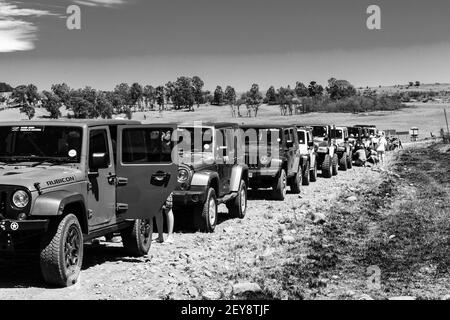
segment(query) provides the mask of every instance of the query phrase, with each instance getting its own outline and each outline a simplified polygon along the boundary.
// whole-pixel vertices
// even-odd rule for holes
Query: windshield
[[[266,144],[269,146],[273,144],[277,145],[281,142],[280,136],[281,134],[279,129],[269,129],[271,128],[258,129],[248,128],[245,133],[245,145],[257,145]]]
[[[354,137],[358,137],[359,135],[359,129],[357,128],[350,128],[352,127],[348,128],[349,134],[349,135],[353,135]]]
[[[82,128],[76,127],[50,126],[0,126],[0,162],[8,162],[47,161],[65,162],[70,163],[80,163],[82,139]]]
[[[306,144],[306,135],[304,131],[298,131],[298,136],[299,144]]]
[[[337,139],[343,139],[343,131],[341,130],[336,129],[332,129],[331,132],[332,137],[335,137]]]
[[[325,126],[314,126],[313,129],[313,136],[316,137],[325,137],[327,134],[327,127]]]

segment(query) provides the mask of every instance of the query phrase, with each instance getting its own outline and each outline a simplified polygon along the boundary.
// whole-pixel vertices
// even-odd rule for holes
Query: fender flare
[[[239,192],[240,182],[243,178],[245,182],[248,187],[249,180],[248,182],[248,166],[237,165],[232,168],[232,171],[230,179],[230,191],[233,192]]]
[[[191,181],[191,186],[205,187],[205,188],[211,185],[212,181],[215,180],[217,181],[217,185],[212,187],[216,188],[216,193],[218,197],[219,189],[219,177],[217,172],[211,171],[207,170],[209,171],[203,171],[194,173],[194,174]]]

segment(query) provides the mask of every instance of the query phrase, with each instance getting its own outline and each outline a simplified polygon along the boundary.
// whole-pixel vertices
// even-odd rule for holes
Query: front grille
[[[258,168],[259,166],[259,160],[258,156],[253,154],[251,155],[247,154],[245,157],[245,162],[249,168]]]
[[[7,192],[4,191],[0,193],[0,220],[5,219],[6,215],[7,197]]]

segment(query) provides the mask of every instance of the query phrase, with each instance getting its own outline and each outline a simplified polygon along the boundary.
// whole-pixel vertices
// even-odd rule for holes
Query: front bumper
[[[278,174],[280,169],[278,168],[260,168],[256,169],[249,169],[249,179],[251,180],[268,178],[269,179],[276,178]]]
[[[176,190],[172,193],[173,201],[173,206],[187,206],[199,204],[204,203],[206,199],[206,188],[203,188],[196,190],[191,187],[191,190]]]
[[[26,231],[40,231],[45,232],[48,228],[49,220],[17,220],[5,219],[0,221],[0,233],[18,233]]]

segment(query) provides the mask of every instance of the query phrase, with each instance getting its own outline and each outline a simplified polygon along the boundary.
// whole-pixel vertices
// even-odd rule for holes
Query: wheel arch
[[[51,217],[62,216],[69,213],[74,214],[78,219],[83,232],[87,234],[88,228],[88,220],[84,197],[80,193],[61,190],[59,191],[49,192],[38,197],[35,202],[32,211],[32,216],[44,217]]]

